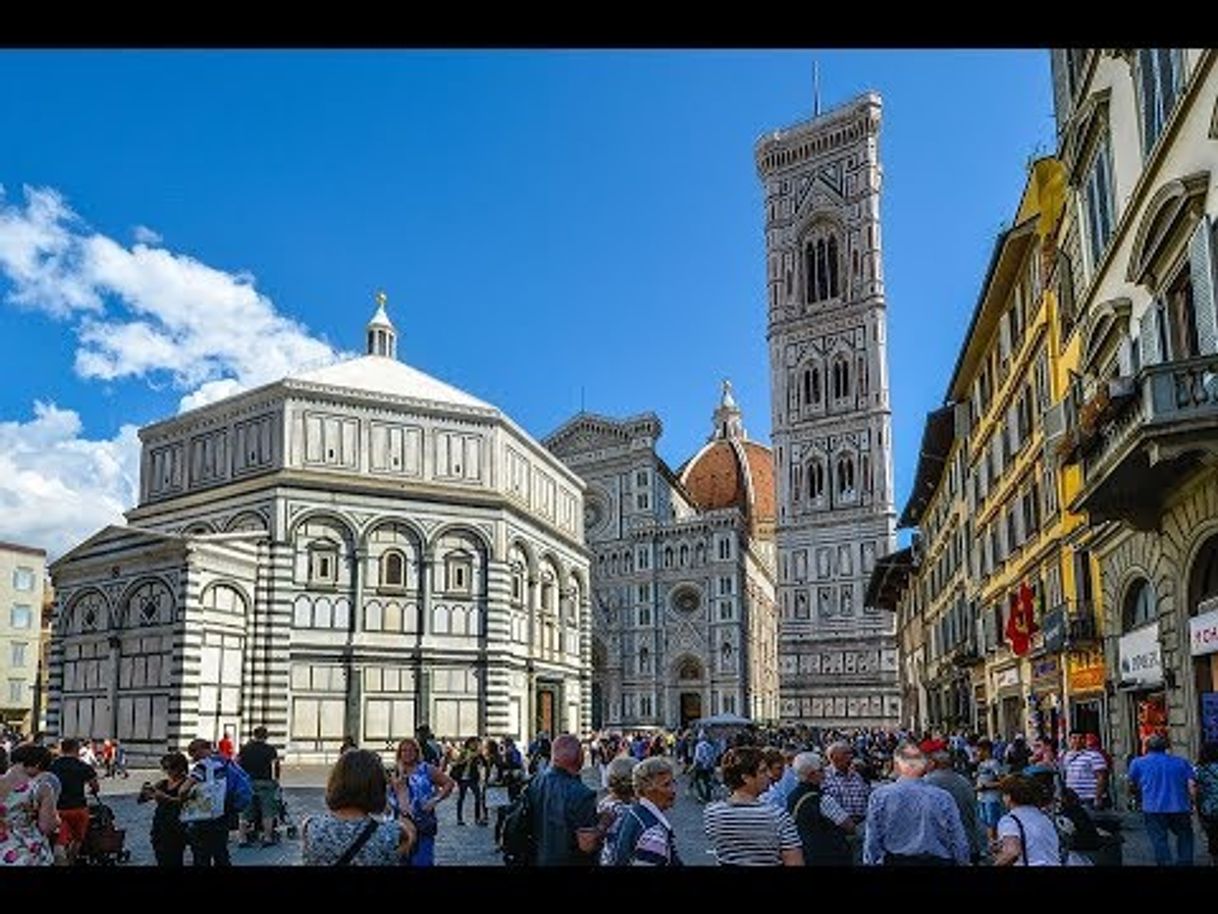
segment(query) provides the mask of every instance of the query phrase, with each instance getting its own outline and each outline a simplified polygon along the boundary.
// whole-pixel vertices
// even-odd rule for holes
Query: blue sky
[[[707,437],[720,378],[731,377],[752,438],[770,438],[761,192],[751,152],[758,135],[812,113],[812,59],[818,59],[826,108],[872,88],[882,93],[883,223],[898,511],[910,488],[925,413],[940,403],[997,231],[1017,205],[1030,155],[1053,152],[1049,59],[1046,51],[283,51],[9,51],[0,57],[0,185],[0,329],[0,536],[61,550],[130,506],[134,479],[134,428],[195,403],[361,346],[375,290],[386,289],[404,360],[503,408],[535,436],[543,437],[581,407],[617,417],[654,410],[665,424],[659,450],[675,468]]]

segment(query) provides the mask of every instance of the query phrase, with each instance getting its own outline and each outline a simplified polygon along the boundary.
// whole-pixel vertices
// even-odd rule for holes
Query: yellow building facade
[[[1063,425],[1061,401],[1077,366],[1079,345],[1060,325],[1060,307],[1054,290],[1058,233],[1066,190],[1065,173],[1056,158],[1045,158],[1033,163],[1012,227],[1000,234],[942,406],[927,416],[915,485],[901,518],[901,526],[918,528],[908,556],[888,556],[872,577],[873,596],[898,614],[902,683],[908,725],[918,729],[963,729],[1003,736],[1044,734],[1061,739],[1072,725],[1097,731],[1105,709],[1102,646],[1096,621],[1100,589],[1093,560],[1085,545],[1086,520],[1068,508],[1080,484],[1077,471],[1056,457]],[[1015,655],[1005,633],[1010,615],[1025,588],[1032,598],[1037,629],[1024,655]]]

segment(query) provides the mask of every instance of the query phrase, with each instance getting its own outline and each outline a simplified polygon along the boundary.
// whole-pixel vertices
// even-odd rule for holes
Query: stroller
[[[130,851],[125,848],[125,829],[116,827],[113,812],[109,806],[95,799],[88,805],[89,821],[85,837],[77,859],[78,863],[88,865],[109,866],[130,861]]]
[[[256,790],[251,801],[254,808],[249,836],[262,832],[264,846],[276,844],[280,841],[279,829],[282,825],[288,839],[296,839],[298,832],[297,826],[290,816],[284,796],[282,786],[276,781],[273,798],[270,803],[271,809],[263,810],[260,796]],[[254,842],[247,836],[239,846],[249,846]]]

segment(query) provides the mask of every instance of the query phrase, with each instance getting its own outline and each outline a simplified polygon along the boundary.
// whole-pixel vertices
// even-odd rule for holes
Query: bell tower
[[[377,310],[366,327],[367,354],[395,359],[397,355],[397,336],[396,331],[386,312],[387,295],[381,291],[376,294]]]

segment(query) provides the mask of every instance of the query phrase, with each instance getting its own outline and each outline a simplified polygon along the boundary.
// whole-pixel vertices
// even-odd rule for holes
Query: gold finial
[[[383,290],[379,290],[375,295],[375,299],[379,307],[383,308],[387,302],[387,295]]]

